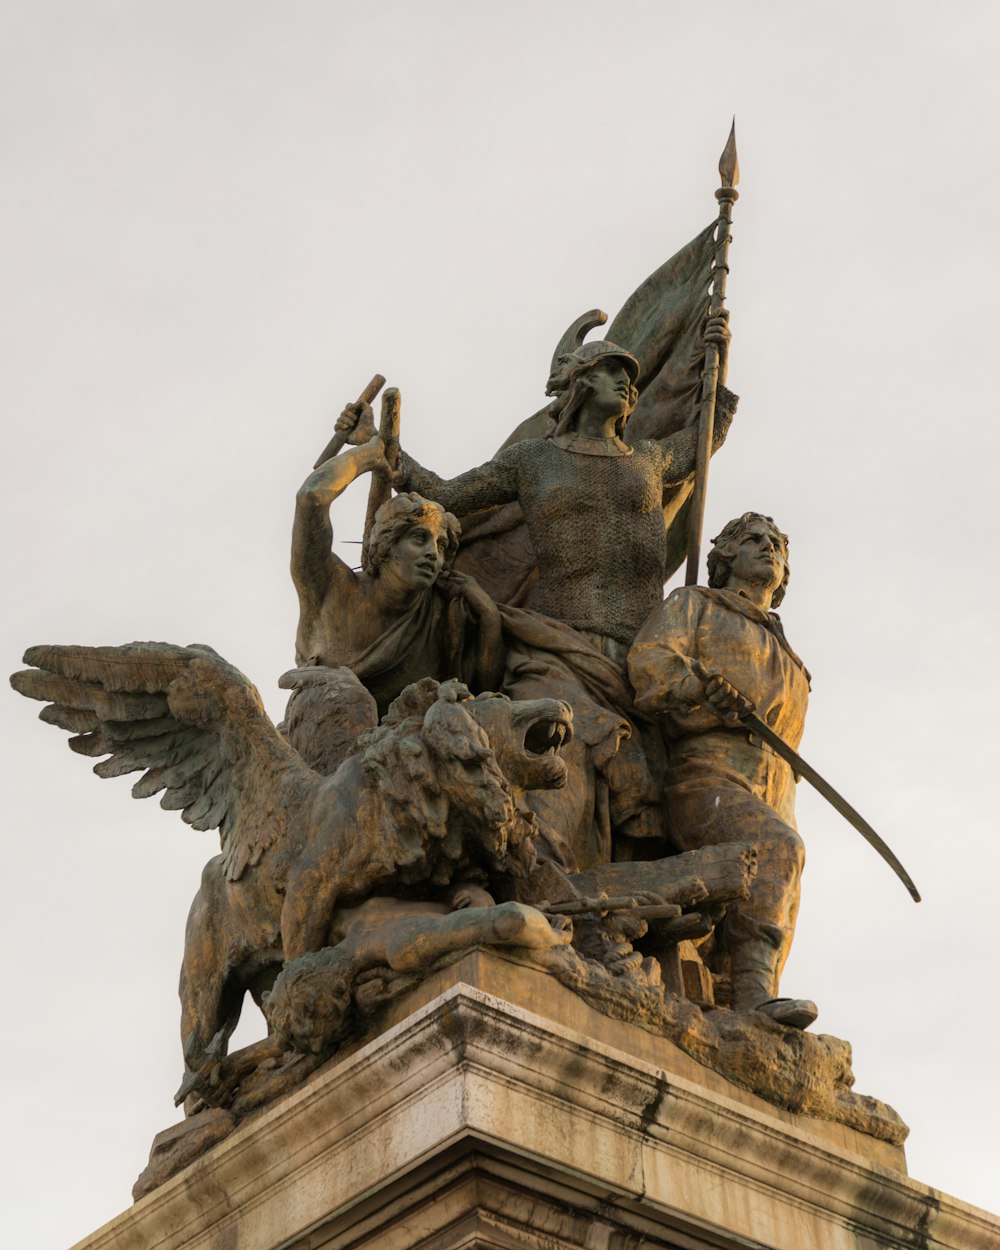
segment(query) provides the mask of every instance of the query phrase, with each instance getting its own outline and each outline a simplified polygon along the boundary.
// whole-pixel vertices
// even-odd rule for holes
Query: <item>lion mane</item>
[[[407,688],[391,705],[382,723],[358,738],[362,769],[391,816],[387,824],[400,845],[392,857],[407,881],[426,879],[433,883],[447,883],[453,865],[469,851],[469,835],[490,868],[512,867],[511,859],[523,860],[533,832],[517,809],[509,782],[499,766],[488,736],[474,718],[477,704],[465,685],[456,680],[440,683],[428,678]],[[436,862],[428,877],[422,874],[428,857]],[[480,698],[504,698],[491,694]]]
[[[458,881],[484,881],[496,875],[525,875],[534,864],[534,827],[518,804],[524,782],[548,772],[553,757],[525,750],[523,720],[566,712],[559,704],[540,708],[494,695],[473,696],[461,682],[426,679],[407,688],[390,707],[382,723],[361,733],[351,754],[331,776],[321,777],[298,758],[276,782],[285,799],[284,818],[287,833],[249,863],[245,877],[228,880],[222,855],[207,865],[189,917],[181,982],[182,1032],[193,1065],[220,1031],[227,1038],[237,1018],[243,988],[250,988],[268,967],[322,949],[330,939],[338,909],[353,906],[376,892],[436,890]],[[298,807],[286,806],[294,793]]]

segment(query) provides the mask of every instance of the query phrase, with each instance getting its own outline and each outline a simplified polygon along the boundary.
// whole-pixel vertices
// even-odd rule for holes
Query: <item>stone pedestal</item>
[[[892,1248],[995,1250],[1000,1244],[1000,1220],[908,1179],[901,1150],[831,1123],[781,1112],[700,1066],[665,1040],[597,1013],[550,978],[480,951],[438,974],[396,1007],[387,1030],[321,1069],[300,1090],[240,1128],[192,1165],[83,1242],[75,1250],[516,1250],[653,1250],[661,1247],[790,1250],[888,1250]]]

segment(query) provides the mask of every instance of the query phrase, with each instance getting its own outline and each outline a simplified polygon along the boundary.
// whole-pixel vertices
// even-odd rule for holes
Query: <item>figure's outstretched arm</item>
[[[318,612],[337,574],[351,570],[332,550],[333,530],[329,514],[329,507],[358,475],[381,467],[387,469],[381,439],[375,436],[359,446],[354,446],[325,462],[308,476],[297,493],[292,539],[291,572],[303,615]]]
[[[662,472],[664,486],[678,485],[690,477],[695,470],[698,438],[698,424],[677,431],[665,438],[657,441],[664,455]],[[713,430],[712,455],[719,450],[726,438],[734,416],[736,404],[736,396],[720,383],[717,391],[715,420]]]
[[[400,490],[412,490],[439,503],[449,511],[461,516],[492,506],[509,502],[517,498],[518,491],[517,472],[521,444],[501,450],[491,461],[447,480],[424,468],[405,451],[401,451],[397,485]]]

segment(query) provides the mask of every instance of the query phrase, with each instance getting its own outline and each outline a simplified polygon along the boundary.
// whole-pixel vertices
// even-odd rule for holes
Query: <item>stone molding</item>
[[[652,1247],[767,1247],[771,1250],[880,1250],[899,1247],[993,1250],[1000,1242],[1000,1220],[909,1179],[902,1170],[873,1160],[861,1134],[855,1151],[823,1139],[815,1121],[776,1111],[741,1090],[738,1099],[626,1051],[636,1027],[608,1020],[600,1041],[458,979],[379,1036],[322,1069],[286,1100],[251,1120],[185,1170],[77,1246],[75,1250],[329,1250],[335,1247],[403,1247],[626,1246],[629,1235]],[[454,974],[487,981],[492,958],[478,954],[463,961]],[[527,976],[525,999],[537,999],[536,973],[519,969],[507,982]],[[598,1240],[574,1241],[586,1227]],[[606,1044],[609,1033],[618,1035],[621,1047]]]

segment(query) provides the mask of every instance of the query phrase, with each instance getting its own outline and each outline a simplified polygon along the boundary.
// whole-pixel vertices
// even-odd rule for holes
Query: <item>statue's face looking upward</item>
[[[763,519],[750,521],[739,541],[732,559],[727,588],[734,589],[740,584],[766,587],[772,592],[780,586],[785,574],[787,551],[781,535]]]
[[[423,589],[433,585],[444,566],[447,547],[447,537],[442,526],[433,520],[420,520],[414,522],[392,546],[387,559],[382,563],[381,576],[389,575],[399,584],[413,590]]]
[[[603,417],[622,417],[627,413],[629,405],[630,387],[630,377],[623,363],[613,357],[595,363],[586,375],[591,389],[585,405],[590,412]]]

